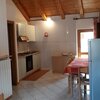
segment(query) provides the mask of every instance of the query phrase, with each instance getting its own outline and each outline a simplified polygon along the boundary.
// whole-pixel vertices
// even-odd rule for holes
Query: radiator
[[[8,60],[4,60],[0,61],[0,93],[3,93],[4,94],[4,98],[7,98],[12,95],[12,88],[11,75],[11,70],[10,59],[6,59]]]

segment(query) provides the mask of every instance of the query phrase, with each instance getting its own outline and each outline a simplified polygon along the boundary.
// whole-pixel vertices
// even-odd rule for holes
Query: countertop
[[[35,53],[39,53],[39,51],[32,50],[30,51],[26,51],[18,52],[18,56],[23,56]]]

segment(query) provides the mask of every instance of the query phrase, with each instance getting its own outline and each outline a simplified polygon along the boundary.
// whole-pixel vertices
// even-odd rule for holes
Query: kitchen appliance
[[[32,55],[27,55],[26,58],[26,72],[27,72],[33,69],[33,60]]]
[[[18,36],[18,41],[23,42],[28,42],[29,40],[30,39],[26,36]]]
[[[90,85],[90,100],[100,100],[100,39],[92,39],[90,40],[89,41],[89,46],[88,44],[89,49],[88,53],[89,51],[89,71]]]

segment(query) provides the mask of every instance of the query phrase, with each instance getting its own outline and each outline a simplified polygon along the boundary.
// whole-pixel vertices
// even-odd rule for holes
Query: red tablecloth
[[[83,67],[88,67],[88,59],[86,58],[75,58],[67,67],[66,65],[64,72],[67,73],[74,74],[78,74],[78,68]]]

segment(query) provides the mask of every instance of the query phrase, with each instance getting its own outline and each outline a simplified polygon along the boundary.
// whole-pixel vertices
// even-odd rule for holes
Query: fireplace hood
[[[21,42],[29,42],[29,38],[26,36],[18,36],[18,41]]]

